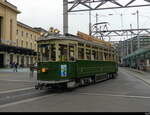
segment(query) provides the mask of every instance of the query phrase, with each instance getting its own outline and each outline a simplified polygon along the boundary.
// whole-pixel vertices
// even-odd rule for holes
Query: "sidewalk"
[[[135,69],[131,68],[123,67],[123,69],[127,70],[131,73],[130,74],[143,81],[149,85],[150,85],[150,72],[147,72]]]
[[[13,72],[13,69],[9,68],[4,68],[0,69],[0,81],[5,81],[16,82],[14,81],[19,82],[35,82],[37,78],[37,71],[34,71],[34,75],[33,78],[30,78],[30,69],[28,68],[20,68],[19,67],[18,72]]]
[[[13,69],[11,68],[2,68],[1,70],[0,68],[0,72],[13,72]],[[30,72],[29,68],[19,68],[18,67],[17,72]]]

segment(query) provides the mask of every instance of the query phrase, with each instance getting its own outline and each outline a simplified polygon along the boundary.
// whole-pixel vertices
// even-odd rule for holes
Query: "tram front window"
[[[40,45],[39,47],[39,51],[40,55],[38,57],[40,58],[37,60],[42,61],[75,61],[75,52],[74,48],[75,49],[74,45],[60,44],[49,44],[47,45]]]
[[[59,55],[60,53],[59,57],[59,61],[74,61],[75,59],[75,55],[74,46],[73,45],[69,45],[68,47],[68,45],[60,44],[59,47],[59,53],[60,51]]]
[[[48,45],[43,46],[39,47],[39,51],[40,49],[39,53],[40,52],[39,60],[42,61],[49,61],[49,49]]]

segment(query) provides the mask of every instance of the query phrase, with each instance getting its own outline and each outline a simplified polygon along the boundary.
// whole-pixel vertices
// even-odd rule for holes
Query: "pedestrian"
[[[15,62],[12,63],[13,71],[14,73],[16,69],[15,66]]]
[[[32,64],[30,64],[30,79],[33,78],[34,72],[34,65]]]
[[[15,63],[15,72],[17,72],[18,67],[18,63]]]

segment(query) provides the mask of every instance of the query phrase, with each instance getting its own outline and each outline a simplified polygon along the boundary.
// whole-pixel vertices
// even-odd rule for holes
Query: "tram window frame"
[[[90,49],[86,49],[86,58],[87,60],[91,60],[91,50]]]
[[[50,54],[51,52],[51,58],[50,56],[51,61],[56,61],[56,44],[51,44],[51,50]]]
[[[59,44],[59,61],[75,61],[75,44]]]
[[[92,50],[92,55],[93,59],[91,60],[98,60],[97,51],[96,50]]]
[[[38,52],[40,53],[38,60],[41,61],[49,61],[49,54],[50,50],[49,49],[49,45],[46,44],[38,46],[39,50]]]
[[[59,44],[59,50],[60,54],[59,57],[59,61],[67,61],[67,54],[68,56],[67,51],[67,44]]]
[[[84,52],[84,48],[79,47],[78,50],[78,59],[84,60],[84,54],[85,56]]]
[[[69,44],[69,61],[75,61],[75,44]]]

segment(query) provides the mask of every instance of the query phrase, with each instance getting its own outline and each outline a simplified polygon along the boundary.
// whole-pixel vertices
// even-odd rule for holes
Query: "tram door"
[[[3,68],[4,66],[4,54],[0,54],[0,68]]]

